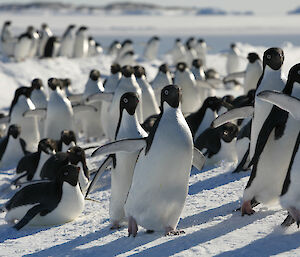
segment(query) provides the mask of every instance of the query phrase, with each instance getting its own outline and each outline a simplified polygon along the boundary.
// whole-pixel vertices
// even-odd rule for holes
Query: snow
[[[285,231],[279,226],[286,216],[286,211],[279,206],[268,207],[258,206],[254,215],[241,217],[240,212],[233,212],[239,207],[243,191],[249,176],[249,171],[238,174],[232,174],[233,167],[232,163],[223,162],[217,167],[206,167],[203,171],[192,170],[189,183],[189,194],[177,228],[185,231],[185,235],[165,237],[162,233],[147,234],[141,226],[137,238],[128,238],[126,226],[117,231],[110,230],[108,209],[110,193],[110,174],[106,171],[101,180],[101,187],[89,197],[97,201],[86,200],[84,212],[75,220],[63,225],[47,227],[25,227],[19,231],[14,230],[4,219],[5,214],[0,212],[0,256],[79,256],[129,256],[133,255],[152,256],[266,256],[274,255],[283,256],[299,256],[300,252],[299,232],[295,224]],[[40,77],[45,83],[49,77],[71,78],[74,92],[83,92],[90,69],[99,69],[103,79],[108,75],[112,58],[103,55],[91,58],[77,59],[60,58],[43,60],[33,59],[18,63],[2,59],[0,63],[0,109],[6,112],[16,88],[22,85],[29,86],[33,78]],[[181,27],[179,36],[202,35],[196,27],[206,27],[201,24],[188,23],[193,18],[185,17],[188,21],[183,24],[165,24],[160,28],[158,21],[154,19],[150,31],[140,31],[143,26],[149,26],[150,18],[145,16],[140,26],[128,20],[123,23],[107,17],[103,18],[88,17],[83,21],[81,16],[52,17],[36,16],[32,17],[24,15],[19,16],[1,15],[0,24],[9,17],[15,27],[15,33],[22,31],[26,25],[32,22],[39,26],[45,18],[55,33],[61,33],[69,23],[76,21],[76,24],[86,22],[90,27],[90,33],[100,40],[105,38],[106,46],[115,38],[127,38],[126,31],[132,30],[130,35],[137,45],[154,32],[163,35],[160,52],[164,52],[172,48],[176,30]],[[217,52],[229,47],[228,39],[223,30],[225,27],[231,31],[237,29],[226,19],[224,24],[217,28],[216,24],[221,21],[220,17],[211,25],[212,17],[208,17],[204,20],[196,17],[196,21],[203,21],[215,31],[214,36],[209,37],[208,44],[218,46],[208,54],[208,67],[213,67],[224,76],[225,70],[225,58]],[[300,46],[285,42],[289,41],[288,33],[295,36],[293,16],[271,25],[279,30],[272,31],[285,53],[284,73],[288,73],[289,68],[300,60]],[[265,49],[274,45],[274,41],[266,36],[259,44],[254,42],[268,26],[258,29],[257,34],[253,34],[256,29],[249,23],[237,24],[238,30],[233,34],[238,40],[241,30],[246,35],[245,42],[239,41],[238,45],[245,57],[249,51],[257,51],[261,56]],[[0,171],[0,192],[14,177],[14,170]],[[141,62],[145,67],[150,81],[155,77],[160,60],[151,63]],[[87,151],[89,169],[98,167],[102,159],[89,157],[92,150]],[[1,196],[0,204],[5,203],[13,193],[11,192]],[[118,23],[120,27],[115,30],[110,30]],[[290,28],[283,21],[293,24]],[[249,32],[244,28],[245,24],[250,28]],[[171,32],[164,34],[169,26]],[[221,90],[218,95],[228,93]],[[259,24],[254,18],[252,24]],[[79,146],[86,146],[81,140]],[[118,34],[124,27],[128,29]],[[240,91],[230,92],[238,95]]]

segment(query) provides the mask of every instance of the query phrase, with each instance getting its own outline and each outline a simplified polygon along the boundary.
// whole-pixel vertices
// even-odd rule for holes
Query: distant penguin
[[[38,53],[39,42],[40,38],[39,34],[37,32],[34,27],[30,26],[28,29],[28,32],[31,33],[32,37],[30,51],[29,49],[28,57],[31,58],[35,57]]]
[[[15,182],[19,181],[23,181],[40,180],[41,178],[40,173],[43,166],[47,159],[51,157],[51,155],[55,154],[57,146],[55,141],[51,139],[47,138],[46,139],[42,139],[39,143],[37,152],[31,153],[21,158],[18,164],[16,169],[16,173],[20,175],[18,180],[15,180]]]
[[[152,115],[159,114],[160,112],[159,106],[156,100],[154,92],[151,86],[147,80],[145,71],[144,67],[140,66],[135,66],[134,69],[135,69],[135,73],[134,73],[138,83],[142,91],[143,100],[142,104],[143,118],[143,122],[147,118]]]
[[[161,90],[167,85],[173,84],[172,83],[172,77],[171,73],[167,64],[163,64],[161,65],[160,66],[157,75],[151,83],[151,85],[154,91],[156,100],[159,105],[161,101],[160,97],[161,95]]]
[[[155,59],[157,59],[158,50],[160,41],[159,37],[155,36],[154,36],[150,38],[145,47],[144,52],[143,54],[145,59],[151,61]]]
[[[6,214],[5,219],[8,223],[12,223],[17,222],[14,226],[15,229],[19,230],[28,224],[31,225],[56,225],[65,223],[71,221],[80,215],[84,208],[84,199],[79,187],[78,179],[79,173],[79,168],[73,165],[68,165],[63,167],[59,171],[59,175],[54,181],[37,183],[25,186],[12,197],[5,205]]]
[[[96,55],[103,54],[104,51],[102,45],[98,42],[96,41],[95,45],[95,49],[96,53],[95,52]]]
[[[133,66],[136,64],[135,58],[135,54],[134,51],[128,51],[124,53],[118,57],[118,63],[122,66],[128,65]]]
[[[92,36],[89,36],[88,39],[89,46],[88,49],[88,56],[90,56],[91,57],[96,55],[97,54],[96,49],[96,42]]]
[[[200,40],[199,38],[195,47],[195,49],[197,53],[198,58],[201,59],[202,63],[203,63],[203,67],[206,68],[207,64],[206,57],[207,53],[207,49],[208,49],[207,45],[204,39],[200,38]]]
[[[190,67],[191,69],[193,61],[193,60],[197,58],[197,54],[196,50],[192,47],[192,45],[191,41],[187,41],[186,46],[186,56],[187,62],[186,62],[189,68]]]
[[[270,104],[272,108],[265,120],[258,134],[255,146],[255,151],[250,163],[252,166],[251,174],[243,195],[242,214],[247,214],[249,215],[253,213],[252,205],[253,201],[265,204],[272,204],[278,202],[279,198],[293,152],[293,148],[295,144],[295,139],[299,132],[299,122],[294,119],[289,113]],[[300,64],[296,64],[290,69],[287,82],[284,88],[275,88],[287,94],[299,98],[300,96],[300,77],[298,73],[300,69]],[[283,58],[282,49],[273,49],[265,52],[264,59],[266,58],[267,64],[265,74],[269,66],[273,75],[277,75],[277,81],[280,74],[278,71],[281,67]],[[254,118],[252,122],[251,139],[251,145],[252,143],[253,124],[257,116],[261,118],[262,110],[257,108],[257,102],[262,100],[256,97],[255,103]],[[256,91],[257,94],[263,91],[261,87],[264,78]],[[272,88],[279,85],[274,83]],[[275,74],[274,70],[278,72]]]
[[[227,54],[226,66],[226,70],[227,74],[231,74],[233,73],[240,72],[241,70],[241,54],[236,44],[232,43],[230,46],[229,52]]]
[[[195,139],[195,145],[203,154],[206,158],[205,165],[220,165],[220,161],[231,162],[236,163],[238,159],[236,148],[236,137],[238,133],[238,126],[232,123],[227,123],[217,128],[209,127]]]
[[[118,52],[117,57],[115,61],[117,63],[119,63],[120,58],[126,53],[128,52],[132,52],[134,51],[133,42],[131,39],[126,39],[122,42],[121,47]],[[123,66],[122,64],[119,65]]]
[[[110,56],[116,57],[118,54],[122,46],[121,45],[119,41],[116,40],[112,42],[109,47],[108,50],[107,54]]]
[[[177,64],[176,69],[174,81],[174,83],[180,86],[182,90],[182,103],[181,107],[182,111],[184,114],[188,114],[197,111],[200,107],[202,105],[200,91],[197,86],[195,78],[186,64],[182,62]]]
[[[88,49],[89,45],[88,38],[86,34],[86,31],[88,28],[84,26],[82,26],[77,30],[74,43],[74,48],[73,57],[78,58],[87,57],[88,53]]]
[[[51,36],[47,41],[47,42],[44,49],[44,53],[43,57],[48,58],[50,58],[57,57],[59,52],[60,44],[59,39],[55,36]]]
[[[61,43],[59,52],[59,56],[65,56],[69,58],[73,57],[74,52],[74,48],[75,36],[74,31],[75,25],[71,24],[72,25],[69,25],[63,34],[61,39]]]
[[[19,36],[14,49],[14,57],[17,62],[22,61],[29,57],[29,53],[30,53],[33,42],[34,39],[32,34],[33,28],[31,25],[30,27],[28,27],[27,31]]]
[[[192,63],[191,71],[194,75],[196,80],[202,81],[206,79],[205,74],[203,63],[204,62],[200,59],[194,59]]]
[[[13,168],[17,166],[18,162],[24,155],[28,153],[27,149],[26,148],[26,142],[20,137],[21,131],[21,127],[17,125],[14,124],[9,126],[7,134],[0,142],[0,168],[2,169],[6,169]]]
[[[46,23],[43,23],[41,27],[41,31],[38,33],[40,34],[38,50],[38,56],[42,57],[44,56],[45,48],[47,42],[49,38],[53,36],[53,34],[49,27]]]
[[[172,64],[176,64],[180,62],[186,62],[186,51],[184,46],[182,42],[179,38],[177,38],[173,47],[167,54],[171,55],[172,63]]]
[[[13,57],[14,53],[14,48],[16,43],[16,39],[13,36],[11,30],[11,21],[5,21],[2,28],[1,35],[1,48],[2,54],[6,56],[7,57]]]
[[[61,139],[56,142],[57,146],[57,151],[60,152],[65,152],[71,147],[76,146],[77,141],[76,136],[74,132],[70,130],[63,130],[61,133]]]
[[[30,98],[32,90],[32,88],[26,87],[19,87],[15,92],[14,98],[11,104],[9,113],[10,117],[10,124],[18,124],[21,128],[21,133],[20,137],[24,139],[27,145],[27,150],[34,153],[37,149],[40,138],[39,130],[38,125],[38,121],[36,117],[32,117],[28,118],[23,116],[24,112],[36,109],[34,105]]]

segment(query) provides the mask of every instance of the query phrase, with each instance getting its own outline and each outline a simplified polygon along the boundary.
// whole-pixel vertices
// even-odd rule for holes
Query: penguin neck
[[[268,65],[266,65],[263,70],[263,72],[259,80],[257,85],[256,94],[257,94],[259,90],[260,93],[260,91],[269,89],[268,87],[267,89],[261,88],[261,84],[266,83],[264,82],[271,83],[273,82],[271,81],[278,81],[282,79],[282,77],[284,77],[282,70],[282,68],[275,70],[271,69]]]
[[[115,73],[117,74],[112,74],[108,79],[105,85],[105,87],[104,91],[110,93],[110,92],[114,92],[117,87],[120,80],[122,76],[123,75],[119,72]]]
[[[135,112],[134,115],[132,115],[128,114],[128,113],[125,109],[123,110],[122,111],[119,120],[118,125],[115,136],[115,140],[123,139],[128,133],[129,132],[133,132],[137,130],[138,126],[140,126],[139,122],[138,124],[137,114]]]

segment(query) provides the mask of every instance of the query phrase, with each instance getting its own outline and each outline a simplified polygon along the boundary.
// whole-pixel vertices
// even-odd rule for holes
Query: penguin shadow
[[[215,256],[221,257],[244,256],[253,256],[253,254],[265,257],[272,256],[299,248],[300,244],[299,238],[300,234],[300,231],[290,234],[285,234],[274,231],[263,238],[258,239],[243,247],[230,251],[224,252]]]

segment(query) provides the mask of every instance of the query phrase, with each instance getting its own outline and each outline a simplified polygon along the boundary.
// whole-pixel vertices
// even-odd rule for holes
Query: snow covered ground
[[[300,256],[300,234],[295,224],[284,231],[279,227],[286,214],[278,205],[268,209],[264,206],[256,207],[257,213],[252,216],[241,217],[240,212],[233,212],[240,204],[240,200],[250,172],[232,175],[233,164],[224,162],[218,167],[208,167],[201,171],[192,170],[189,185],[189,194],[178,227],[185,230],[185,235],[166,237],[161,233],[147,234],[141,227],[136,238],[128,238],[126,226],[118,231],[110,231],[108,208],[110,193],[110,175],[107,171],[103,176],[101,187],[89,197],[100,202],[86,201],[84,211],[77,219],[64,225],[49,227],[26,227],[19,231],[15,231],[4,220],[4,214],[0,213],[0,256],[129,256],[133,255],[150,256],[268,256],[272,255],[289,256]],[[40,77],[45,83],[49,77],[71,77],[74,91],[82,92],[90,70],[95,68],[100,70],[103,78],[109,74],[109,68],[112,61],[107,55],[82,59],[59,58],[48,60],[40,60],[34,59],[19,63],[4,60],[0,61],[0,109],[6,111],[12,99],[14,90],[21,85],[29,86],[33,78]],[[163,24],[162,29],[153,17],[145,17],[140,26],[124,22],[119,18],[119,29],[113,30],[116,21],[111,18],[104,23],[94,17],[80,16],[57,17],[53,16],[14,16],[1,14],[0,24],[7,19],[11,19],[17,31],[21,31],[31,22],[39,26],[45,19],[56,33],[61,33],[68,24],[75,21],[79,24],[87,23],[91,29],[91,33],[100,39],[105,37],[106,45],[115,38],[128,36],[125,31],[130,31],[130,35],[137,45],[153,33],[162,34],[162,48],[167,50],[172,47],[177,26],[182,26],[178,36],[186,37],[191,36],[202,37],[201,29],[195,29],[196,23],[188,20],[182,25],[169,23],[171,33],[167,33],[168,24]],[[290,19],[298,20],[293,16],[280,21],[276,20],[276,24],[267,22],[271,27],[269,32],[260,43],[255,43],[256,38],[261,38],[261,34],[267,30],[268,26],[261,28],[254,34],[255,26],[247,31],[251,24],[260,24],[252,17],[253,21],[243,25],[235,24],[240,28],[236,31],[232,21],[227,26],[212,17],[203,20],[207,26],[212,26],[208,21],[220,22],[221,27],[213,26],[215,33],[207,40],[209,45],[219,45],[208,55],[208,67],[213,67],[223,75],[225,71],[225,58],[216,52],[228,47],[228,37],[224,33],[224,25],[237,41],[242,30],[245,40],[238,44],[244,56],[251,51],[256,51],[261,55],[266,48],[273,46],[283,47],[285,54],[284,71],[286,75],[291,66],[300,61],[300,46],[299,36],[294,30],[296,26]],[[0,171],[0,191],[13,178],[14,170]],[[150,82],[155,75],[157,67],[162,61],[157,60],[151,63],[141,62],[145,65]],[[88,167],[93,168],[98,166],[101,159],[88,157]],[[149,33],[141,28],[145,25],[149,26],[149,19],[153,19],[153,25]],[[0,204],[4,203],[12,194],[1,196]],[[241,92],[226,92],[222,91],[217,94],[231,93],[238,94]],[[206,26],[201,23],[196,24],[200,27]],[[294,44],[283,43],[290,41]]]

